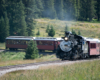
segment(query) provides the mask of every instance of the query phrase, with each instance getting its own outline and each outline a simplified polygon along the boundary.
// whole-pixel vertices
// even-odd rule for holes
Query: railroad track
[[[57,60],[55,61],[49,61],[43,62],[33,63],[23,64],[19,65],[7,66],[0,67],[0,71],[2,71],[8,69],[16,68],[21,67],[25,67],[34,65],[35,66],[39,65],[44,64],[54,63],[61,62],[61,60]]]
[[[1,52],[5,51],[5,49],[0,49],[0,53]]]
[[[66,65],[76,63],[83,62],[96,60],[100,60],[100,58],[95,58],[97,59],[89,59],[79,60],[69,61],[71,60],[60,61],[62,60],[50,61],[43,62],[35,63],[24,64],[18,65],[8,66],[0,67],[0,76],[1,76],[7,73],[20,70],[26,70],[37,69],[44,66],[57,65]]]

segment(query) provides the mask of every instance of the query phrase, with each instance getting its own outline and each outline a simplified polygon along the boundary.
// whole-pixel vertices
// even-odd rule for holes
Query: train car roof
[[[35,37],[23,36],[10,36],[5,39],[16,40],[34,40],[35,38]]]
[[[58,38],[48,37],[35,37],[34,41],[35,40],[46,40],[51,41],[55,41],[64,40],[62,38]]]
[[[92,38],[84,37],[84,40],[89,41],[94,41],[100,43],[100,40],[95,38]]]

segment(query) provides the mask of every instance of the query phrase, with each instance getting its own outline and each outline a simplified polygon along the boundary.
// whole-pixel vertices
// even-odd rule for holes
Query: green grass
[[[45,19],[41,18],[43,19],[36,19],[37,23],[36,26],[37,28],[35,30],[35,35],[38,31],[38,27],[40,31],[40,36],[37,37],[48,37],[48,34],[46,32],[47,25],[53,25],[56,32],[55,36],[53,37],[60,37],[64,36],[64,30],[66,25],[68,25],[70,29],[71,32],[72,29],[76,31],[77,34],[80,29],[80,31],[82,36],[86,37],[99,38],[100,40],[100,23],[98,22],[87,22],[83,21],[85,22],[81,21],[83,22],[79,21],[64,21],[53,19],[54,20],[49,19]]]
[[[0,43],[0,49],[5,49],[5,43]]]
[[[17,60],[23,60],[25,56],[25,52],[12,52],[8,51],[10,52],[4,52],[0,53],[0,61],[4,61]]]
[[[91,61],[84,63],[77,63],[69,65],[63,66],[58,66],[42,67],[42,68],[38,70],[26,71],[18,71],[12,72],[8,74],[7,74],[0,78],[2,80],[100,80],[100,60],[96,60],[98,61]],[[40,36],[37,37],[48,37],[48,33],[47,35],[46,30],[47,25],[53,25],[56,32],[56,35],[53,37],[63,37],[64,35],[64,29],[67,24],[70,28],[70,30],[74,29],[76,32],[77,34],[80,29],[80,31],[82,36],[86,37],[99,38],[100,40],[100,23],[95,21],[91,22],[69,21],[65,21],[57,20],[53,19],[53,20],[44,18],[46,19],[36,19],[37,23],[36,25],[35,34],[38,32],[38,27],[40,31]],[[8,53],[4,53],[0,54],[0,66],[16,65],[19,64],[33,63],[37,62],[48,61],[57,60],[56,56],[54,55],[49,55],[43,56],[40,58],[33,60],[24,60],[25,53],[23,52],[17,52],[19,53],[13,52],[6,52]],[[5,47],[5,43],[0,43],[0,49],[4,49]]]
[[[8,51],[10,52],[4,52],[0,53],[0,66],[6,66],[15,65],[22,64],[33,63],[47,61],[51,61],[58,60],[58,58],[56,58],[56,56],[54,54],[50,55],[40,55],[40,57],[36,59],[29,59],[31,60],[27,59],[29,60],[23,58],[25,58],[25,52],[12,52]]]
[[[24,70],[20,71],[17,71],[9,73],[1,77],[2,80],[100,80],[100,60],[95,60],[97,61],[92,61],[77,63],[67,65],[61,66],[57,66],[41,67],[40,69],[36,70],[28,70],[22,71]]]

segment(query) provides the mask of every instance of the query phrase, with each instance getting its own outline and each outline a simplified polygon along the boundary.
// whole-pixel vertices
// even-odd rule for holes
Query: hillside
[[[73,28],[73,31],[74,29],[77,34],[79,30],[80,31],[82,36],[96,38],[100,38],[100,23],[94,23],[86,22],[72,21],[64,21],[53,19],[54,20],[48,19],[35,19],[37,22],[35,31],[35,35],[37,32],[39,27],[40,35],[40,37],[47,37],[48,35],[46,32],[47,25],[53,25],[56,32],[56,35],[53,37],[62,37],[64,34],[64,30],[66,25],[69,26],[71,32]]]

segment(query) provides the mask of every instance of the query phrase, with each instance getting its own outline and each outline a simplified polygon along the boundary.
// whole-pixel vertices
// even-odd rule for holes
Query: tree
[[[78,35],[81,35],[81,33],[82,32],[78,31]]]
[[[55,31],[52,25],[51,28],[48,33],[49,36],[53,37],[55,35]]]
[[[5,38],[4,33],[5,35],[5,30],[4,32],[5,28],[5,24],[4,19],[5,18],[1,17],[0,22],[0,42],[4,42]]]
[[[39,57],[38,49],[37,46],[36,42],[32,40],[33,41],[30,41],[26,50],[26,53],[25,58],[28,59],[34,59]]]
[[[4,13],[6,12],[6,5],[7,5],[5,0],[0,0],[0,18],[3,17],[4,17]]]
[[[73,19],[75,16],[75,11],[74,6],[75,8],[74,3],[74,1],[72,0],[64,0],[64,19],[67,20],[73,20]]]
[[[93,0],[87,0],[88,2],[88,13],[87,11],[88,15],[89,21],[92,21],[93,16],[94,18],[95,12],[95,1]]]
[[[65,27],[65,31],[69,31],[69,27],[66,25]]]
[[[87,0],[80,0],[80,13],[79,20],[84,21],[85,20],[86,21],[88,17],[88,6],[89,8]],[[85,6],[84,7],[84,5],[85,5]]]
[[[48,34],[49,30],[49,25],[47,25],[46,33],[47,32]]]
[[[9,28],[10,28],[9,24],[9,20],[7,16],[7,12],[4,13],[5,25],[5,37],[8,37],[9,35]]]
[[[38,27],[38,31],[36,35],[40,35],[40,32]]]
[[[43,8],[44,10],[43,5],[43,0],[35,0],[36,2],[37,10],[36,14],[38,15],[36,16],[40,18],[41,16],[42,18]]]
[[[74,0],[74,17],[77,21],[79,19],[80,13],[79,14],[80,10],[80,0]]]
[[[19,26],[20,32],[19,31],[18,35],[25,36],[27,35],[27,28],[25,18],[25,11],[24,13],[25,8],[21,0],[19,3],[19,9],[18,7],[20,14],[20,18],[18,24],[19,22],[18,28]]]
[[[43,13],[44,17],[47,17],[52,19],[56,18],[56,12],[54,6],[54,0],[43,0],[44,2],[44,9]]]
[[[25,5],[25,7],[26,19],[29,18],[37,18],[37,14],[38,8],[37,10],[36,0],[26,0],[24,1],[23,1]]]
[[[9,9],[8,13],[10,26],[10,35],[15,36],[13,35],[20,36],[27,36],[27,30],[25,18],[25,11],[24,13],[25,8],[22,2],[22,1],[17,2],[17,3],[13,1],[8,3],[9,5],[8,11]]]
[[[0,42],[4,42],[6,37],[10,36],[9,35],[9,20],[8,20],[6,12],[5,13],[4,19],[2,16],[0,19]]]
[[[27,21],[27,28],[28,36],[34,36],[34,31],[36,23],[36,21],[35,20],[31,18],[27,18],[26,23]]]
[[[6,37],[9,36],[9,20],[7,14],[6,5],[7,5],[5,0],[0,0],[0,42],[4,42]]]
[[[36,23],[37,22],[33,19],[36,18],[37,18],[37,10],[36,1],[34,0],[26,0],[24,1],[23,1],[25,5],[25,12],[26,16],[25,20],[27,25],[27,28],[28,36],[34,36],[34,31]]]
[[[100,21],[100,0],[95,0],[97,1],[96,6],[96,12],[98,21]]]
[[[63,10],[64,12],[63,7],[63,0],[55,0],[55,9],[57,14],[57,18],[61,20],[65,19],[64,18]]]
[[[72,28],[72,34],[76,34],[76,33]]]

